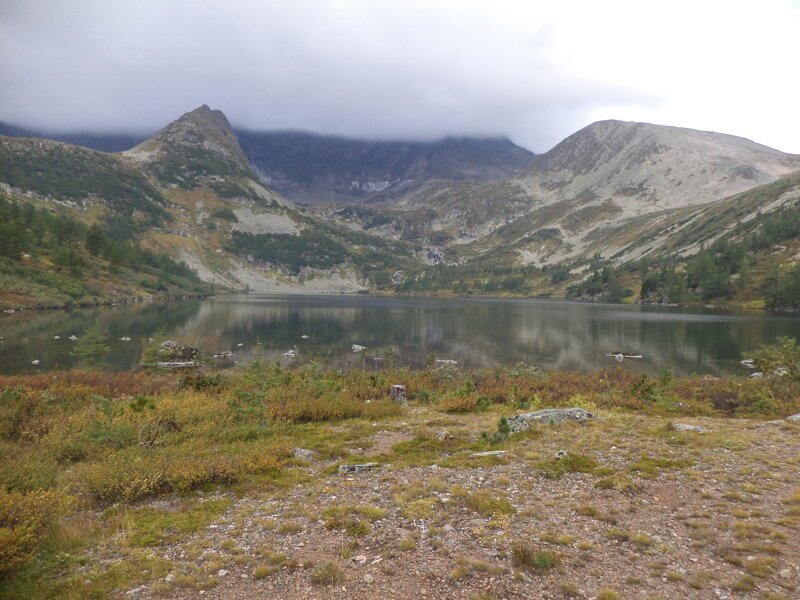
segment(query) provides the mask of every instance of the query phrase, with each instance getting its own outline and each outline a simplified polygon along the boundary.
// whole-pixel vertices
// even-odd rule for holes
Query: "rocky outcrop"
[[[526,430],[534,423],[550,424],[558,424],[568,421],[572,421],[582,423],[597,419],[596,415],[582,408],[562,408],[560,409],[546,409],[517,415],[508,419],[508,423],[512,433],[515,432]]]
[[[197,367],[201,364],[200,353],[197,349],[173,340],[166,340],[159,346],[156,366],[164,368],[172,368],[176,369]]]

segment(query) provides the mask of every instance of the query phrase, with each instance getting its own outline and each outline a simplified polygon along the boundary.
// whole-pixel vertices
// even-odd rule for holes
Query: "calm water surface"
[[[618,365],[607,353],[620,351],[644,355],[642,359],[625,359],[623,368],[655,373],[666,367],[678,374],[701,374],[746,373],[738,362],[747,350],[784,334],[800,338],[800,318],[748,311],[731,311],[588,304],[557,301],[518,299],[458,299],[351,296],[292,296],[228,295],[210,299],[18,314],[0,316],[0,373],[27,373],[76,366],[68,336],[80,334],[98,320],[110,336],[113,349],[107,359],[108,368],[121,369],[137,366],[147,340],[163,327],[171,338],[193,345],[206,354],[227,350],[234,352],[237,362],[252,360],[255,343],[262,342],[265,357],[287,363],[319,359],[335,365],[364,365],[379,369],[387,349],[392,349],[397,364],[423,365],[429,353],[467,367],[510,365],[522,362],[550,369],[589,371]],[[295,347],[297,359],[283,358],[280,354]],[[351,352],[353,343],[368,347],[363,353]]]

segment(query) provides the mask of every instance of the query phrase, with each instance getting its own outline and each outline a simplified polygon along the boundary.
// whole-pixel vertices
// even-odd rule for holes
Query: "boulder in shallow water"
[[[173,340],[166,340],[159,346],[158,355],[159,362],[183,362],[198,361],[200,353],[197,349]]]
[[[568,421],[572,421],[583,423],[591,420],[598,419],[596,415],[582,408],[574,408],[546,409],[528,413],[523,413],[509,418],[508,422],[511,428],[511,432],[516,432],[528,429],[533,423],[556,424]]]

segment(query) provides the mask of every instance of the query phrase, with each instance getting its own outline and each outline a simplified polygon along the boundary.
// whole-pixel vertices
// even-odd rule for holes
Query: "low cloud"
[[[62,0],[5,0],[0,6],[0,120],[47,130],[151,131],[204,102],[225,112],[235,125],[257,129],[290,128],[369,138],[429,139],[449,134],[506,135],[535,151],[544,151],[568,134],[598,118],[638,119],[735,133],[800,153],[800,126],[795,114],[800,97],[792,63],[800,53],[800,14],[790,2],[720,3],[562,2],[550,6],[529,2],[322,1],[262,2]]]

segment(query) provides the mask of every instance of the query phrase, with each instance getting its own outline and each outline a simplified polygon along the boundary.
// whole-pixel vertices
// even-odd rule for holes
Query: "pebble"
[[[218,576],[221,577],[228,575],[229,571],[225,569],[220,569],[217,573]]]
[[[369,584],[373,583],[374,582],[374,578],[373,576],[369,574],[365,574],[363,578],[364,583]]]

